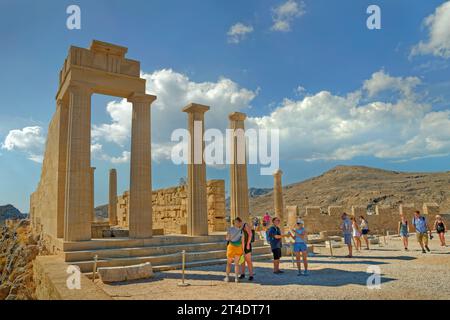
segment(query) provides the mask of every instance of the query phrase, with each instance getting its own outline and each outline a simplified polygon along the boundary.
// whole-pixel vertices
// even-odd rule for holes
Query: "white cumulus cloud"
[[[428,40],[419,42],[411,51],[411,56],[431,54],[435,56],[446,58],[450,58],[450,1],[446,1],[436,9],[435,13],[427,17],[424,21],[424,25],[428,30]]]
[[[251,25],[246,25],[240,22],[231,26],[228,32],[227,31],[228,41],[230,43],[237,44],[246,38],[247,34],[251,33],[255,30],[254,29]]]
[[[288,0],[275,8],[272,9],[273,15],[272,20],[273,18],[273,24],[271,28],[274,31],[287,32],[291,31],[291,25],[294,19],[300,17],[306,13],[305,8],[307,7],[303,1],[292,0]]]
[[[43,129],[38,126],[33,126],[31,127],[25,127],[22,129],[18,129],[10,130],[4,141],[1,145],[1,148],[10,151],[14,150],[25,153],[29,159],[35,162],[41,163],[43,159],[43,151],[45,143],[45,137],[43,133]]]
[[[413,79],[389,77],[383,70],[375,73],[362,85],[370,97],[388,88],[399,93],[398,100],[392,103],[374,99],[368,103],[363,89],[344,95],[335,95],[327,91],[322,91],[295,101],[286,99],[270,115],[249,118],[249,124],[253,127],[267,129],[280,129],[280,147],[281,159],[300,159],[309,161],[320,160],[348,160],[356,157],[369,156],[385,159],[399,160],[446,155],[450,154],[450,111],[433,111],[431,105],[419,101],[411,91],[418,81]]]
[[[157,99],[152,105],[152,158],[156,161],[170,159],[172,145],[177,144],[170,141],[173,130],[187,127],[187,115],[181,111],[183,107],[192,102],[209,105],[212,109],[206,113],[205,119],[206,127],[219,128],[224,129],[228,123],[228,114],[235,111],[241,111],[249,107],[251,102],[257,96],[257,90],[253,91],[241,87],[231,79],[221,78],[214,82],[194,82],[187,76],[169,69],[164,69],[149,73],[144,73],[140,76],[147,80],[147,93],[156,95]],[[100,145],[104,142],[111,142],[122,147],[131,140],[131,104],[124,99],[108,103],[107,110],[112,122],[93,125],[92,135],[94,143]],[[105,160],[113,159],[102,151],[96,156]]]

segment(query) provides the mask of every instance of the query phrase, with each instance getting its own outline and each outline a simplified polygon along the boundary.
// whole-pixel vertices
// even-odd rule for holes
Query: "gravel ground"
[[[316,248],[317,255],[310,258],[310,273],[308,277],[298,276],[290,257],[283,258],[281,266],[286,273],[282,275],[273,275],[271,262],[255,262],[255,281],[251,283],[245,280],[238,284],[234,284],[234,279],[229,283],[223,282],[224,274],[224,266],[210,266],[191,269],[186,272],[186,282],[191,285],[187,287],[178,287],[181,277],[180,270],[157,273],[155,278],[149,280],[107,285],[97,281],[98,285],[115,299],[147,299],[151,300],[164,299],[184,300],[207,299],[224,300],[258,299],[281,300],[340,299],[450,299],[450,247],[442,248],[436,238],[430,242],[431,253],[423,254],[418,249],[418,244],[414,242],[414,237],[410,237],[410,251],[406,252],[402,250],[400,238],[391,237],[386,246],[373,245],[370,251],[357,252],[353,259],[342,258],[347,252],[342,248],[334,249],[335,258],[330,258],[325,248]],[[366,284],[370,275],[367,271],[368,266],[378,266],[382,272],[380,289],[369,289]]]

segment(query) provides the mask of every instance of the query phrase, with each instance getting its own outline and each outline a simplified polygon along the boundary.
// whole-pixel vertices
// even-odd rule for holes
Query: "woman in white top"
[[[360,240],[361,234],[361,230],[358,224],[357,223],[356,218],[352,216],[351,218],[353,230],[353,236],[356,248],[356,250],[360,251],[361,249],[361,238]]]
[[[365,217],[361,215],[360,218],[361,223],[360,224],[361,231],[362,237],[364,240],[366,244],[366,250],[370,250],[368,237],[369,231],[369,226],[368,222],[365,218]]]

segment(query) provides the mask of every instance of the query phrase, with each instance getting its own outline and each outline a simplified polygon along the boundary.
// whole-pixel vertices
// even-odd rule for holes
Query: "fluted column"
[[[133,104],[132,111],[131,155],[130,164],[130,189],[129,212],[129,234],[130,238],[147,238],[152,237],[152,202],[151,169],[151,103],[156,100],[155,96],[144,94],[134,94],[127,99]]]
[[[206,168],[203,155],[204,153],[204,142],[203,138],[204,126],[204,113],[209,110],[208,106],[191,103],[182,110],[188,114],[188,129],[190,133],[189,151],[188,160],[188,196],[187,219],[187,230],[189,235],[194,236],[201,236],[208,235],[207,195],[206,184]]]
[[[58,152],[57,193],[57,227],[56,238],[64,238],[64,232],[65,226],[64,226],[66,191],[67,162],[67,156],[68,122],[69,114],[68,99],[63,100],[58,98],[57,103],[57,112],[59,120],[58,123]]]
[[[281,180],[283,172],[280,170],[278,170],[273,174],[274,178],[274,188],[273,192],[274,196],[274,209],[276,217],[278,217],[281,221],[281,226],[283,227],[285,222],[284,219],[284,205],[282,189],[282,182]]]
[[[90,198],[90,204],[92,215],[92,222],[96,222],[97,218],[96,219],[95,208],[95,169],[96,169],[95,167],[91,167],[90,176],[91,191]]]
[[[68,87],[69,111],[67,150],[66,200],[65,205],[64,234],[64,240],[69,241],[82,241],[91,239],[91,225],[92,209],[90,205],[91,190],[90,175],[91,168],[90,164],[91,128],[91,98],[92,92],[88,86],[82,83],[73,83]]]
[[[232,130],[231,145],[230,183],[230,200],[231,224],[236,217],[240,217],[244,222],[249,222],[249,210],[248,187],[247,173],[246,154],[246,148],[245,127],[244,122],[247,116],[243,113],[236,112],[229,115],[230,125],[230,129]]]
[[[109,172],[109,201],[108,210],[109,222],[110,226],[114,226],[117,225],[117,174],[116,169],[111,169]]]

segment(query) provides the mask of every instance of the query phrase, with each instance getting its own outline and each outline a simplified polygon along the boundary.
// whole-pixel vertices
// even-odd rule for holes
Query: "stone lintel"
[[[247,117],[248,116],[244,113],[238,112],[234,112],[229,115],[229,120],[234,121],[245,121]]]
[[[190,103],[190,104],[183,108],[182,111],[188,113],[204,113],[211,109],[210,108],[209,106],[208,106],[195,103]]]
[[[90,50],[94,52],[98,52],[111,55],[118,56],[124,58],[126,53],[128,52],[128,48],[121,46],[97,40],[93,40],[90,47]]]

